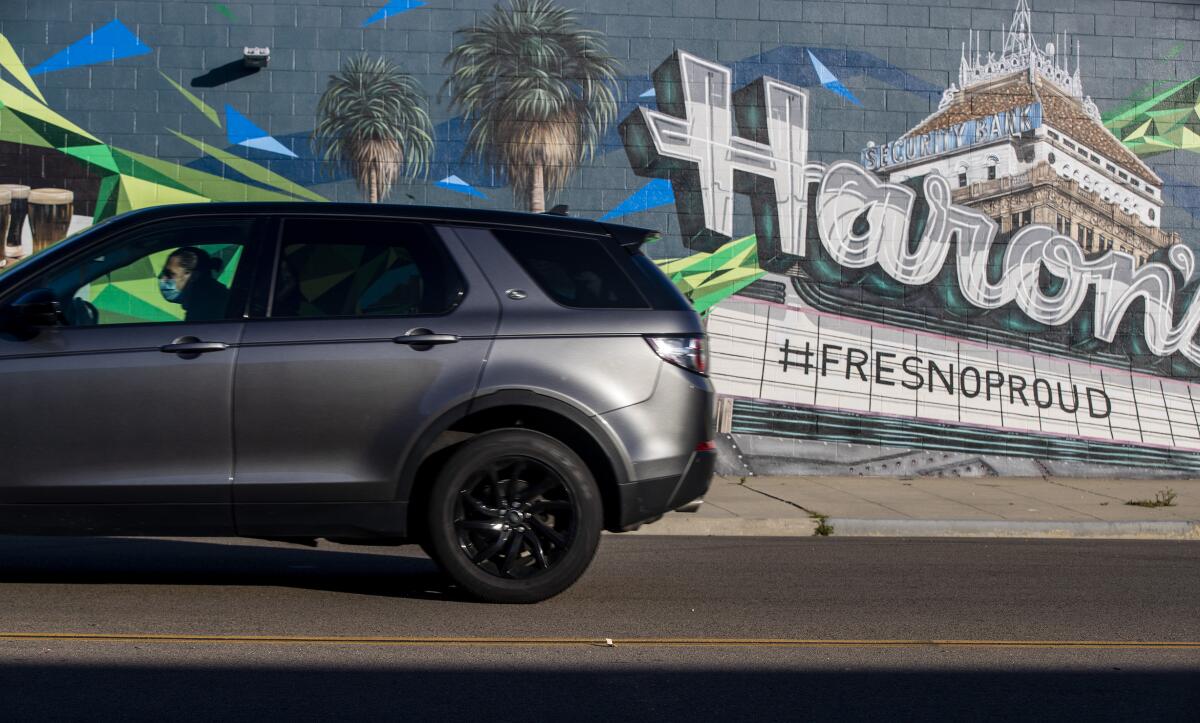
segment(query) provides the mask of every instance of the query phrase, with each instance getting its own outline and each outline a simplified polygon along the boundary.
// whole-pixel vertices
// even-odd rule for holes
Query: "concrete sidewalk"
[[[839,536],[1037,537],[1133,539],[1200,539],[1200,480],[1108,480],[1013,478],[756,477],[717,477],[698,513],[672,513],[636,534],[753,535],[805,536],[820,534]],[[1177,494],[1171,507],[1129,506],[1128,501],[1153,499],[1168,488]]]

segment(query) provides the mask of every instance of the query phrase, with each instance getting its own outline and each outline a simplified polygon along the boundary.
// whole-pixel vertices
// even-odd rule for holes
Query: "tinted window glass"
[[[28,288],[49,288],[62,305],[68,326],[211,321],[240,318],[245,297],[233,292],[245,246],[249,243],[253,221],[248,219],[190,219],[157,223],[104,242],[90,255],[42,274]]]
[[[502,244],[545,293],[562,305],[575,308],[648,308],[647,302],[621,267],[607,246],[613,244],[596,238],[510,230],[499,230],[494,233]]]
[[[465,293],[463,281],[441,244],[419,224],[382,220],[328,219],[296,219],[285,223],[271,310],[272,317],[310,317],[407,316],[443,314],[453,309]]]
[[[630,253],[634,275],[642,280],[640,287],[649,299],[656,310],[692,310],[693,306],[674,283],[668,278],[655,262],[640,251]]]

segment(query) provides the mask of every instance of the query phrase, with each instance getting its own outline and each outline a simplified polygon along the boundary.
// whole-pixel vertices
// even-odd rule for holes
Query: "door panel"
[[[236,457],[234,495],[236,504],[382,501],[394,498],[399,466],[415,438],[432,417],[472,396],[497,326],[498,304],[494,294],[456,240],[445,247],[467,290],[449,313],[402,316],[347,316],[340,318],[274,318],[248,322],[239,358],[234,391]],[[376,283],[382,278],[406,278],[406,270],[381,268],[376,276],[363,277],[375,257],[365,260],[355,258],[352,270],[281,268],[281,289],[297,282],[307,289],[302,299],[292,299],[283,313],[359,313],[384,303],[392,311],[414,302],[402,300],[403,292],[381,294]],[[376,221],[396,228],[372,227],[357,233],[350,227],[324,234],[323,238],[374,239],[398,238],[412,232],[411,223]],[[453,343],[410,345],[392,341],[416,329],[460,337]],[[344,283],[363,303],[331,298],[329,287]],[[418,231],[421,244],[443,243],[422,226]],[[289,221],[285,222],[281,258],[289,246]],[[429,299],[428,285],[416,295]]]
[[[0,334],[0,452],[0,529],[11,531],[114,533],[148,531],[215,534],[232,531],[232,402],[233,376],[252,264],[243,263],[243,252],[253,249],[260,225],[256,218],[208,215],[150,222],[96,237],[59,262],[37,265],[6,290],[6,305],[34,289],[64,309],[58,325],[18,331],[15,325]],[[186,347],[183,354],[163,352],[163,346],[190,341],[215,342],[206,351]]]
[[[100,504],[117,503],[229,503],[232,460],[230,429],[232,382],[236,347],[187,359],[158,349],[184,335],[236,345],[243,322],[210,323],[47,329],[25,342],[0,334],[0,397],[4,411],[2,426],[4,478],[0,491],[0,502]]]

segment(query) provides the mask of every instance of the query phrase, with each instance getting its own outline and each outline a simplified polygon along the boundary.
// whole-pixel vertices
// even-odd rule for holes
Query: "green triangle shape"
[[[46,104],[45,98],[32,79],[24,64],[6,36],[0,35],[0,66],[9,72],[29,93],[37,98],[42,104]]]
[[[1190,80],[1181,82],[1146,100],[1113,114],[1106,123],[1106,125],[1123,125],[1130,118],[1141,114],[1152,109],[1186,87],[1200,80],[1200,75]],[[1152,89],[1156,82],[1148,86]]]
[[[109,281],[113,283],[142,281],[149,278],[156,277],[156,271],[153,267],[149,257],[144,257],[126,266],[113,270],[108,277]]]
[[[157,275],[150,277],[113,283],[111,288],[138,299],[143,303],[155,308],[163,313],[172,314],[179,308],[177,304],[167,301],[162,297],[158,287]],[[152,263],[151,266],[156,269],[160,267]]]
[[[152,305],[144,300],[115,286],[109,286],[93,299],[93,303],[100,312],[101,323],[105,324],[160,321],[167,322],[180,320],[183,316],[181,306],[178,314]]]
[[[118,191],[120,180],[119,174],[112,174],[102,179],[98,192],[96,207],[93,223],[97,223],[116,214]]]
[[[757,279],[765,276],[765,271],[756,271],[740,278],[731,278],[728,282],[718,285],[714,288],[702,288],[694,295],[693,302],[698,313],[704,313],[713,306],[741,290]]]
[[[295,196],[254,186],[183,166],[177,163],[166,161],[119,148],[113,148],[114,156],[121,154],[150,168],[169,175],[189,193],[201,195],[213,201],[270,201],[274,200],[293,202],[297,200]]]
[[[24,122],[26,126],[47,142],[51,147],[59,148],[91,145],[95,144],[95,140],[78,134],[36,117],[9,107],[7,109]]]
[[[222,127],[216,110],[202,101],[202,100],[182,86],[160,70],[160,75],[164,78],[198,110],[215,125],[219,128]]]
[[[302,186],[274,173],[254,162],[210,145],[177,131],[168,129],[179,138],[220,161],[237,172],[259,183],[270,186],[281,191],[315,201],[325,201],[326,199]]]
[[[10,108],[4,107],[0,109],[0,141],[4,141],[37,147],[50,148],[51,144],[47,141]]]
[[[134,209],[133,201],[129,196],[128,190],[123,182],[118,185],[116,196],[117,201],[116,206],[116,213],[123,213]],[[124,179],[121,175],[118,177]]]
[[[194,190],[158,171],[146,164],[132,157],[120,149],[113,148],[111,154],[119,172],[139,180],[166,186],[173,189],[195,194]]]
[[[217,280],[227,287],[232,287],[232,282],[242,255],[243,247],[238,244],[230,257],[225,261],[220,274]]]
[[[117,173],[119,169],[108,146],[101,144],[94,144],[89,146],[67,147],[59,148],[62,152],[94,165],[99,166],[107,170]]]

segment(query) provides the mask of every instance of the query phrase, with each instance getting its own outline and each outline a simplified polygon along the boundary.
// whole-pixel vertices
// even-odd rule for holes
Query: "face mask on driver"
[[[159,286],[160,292],[164,299],[169,302],[177,302],[182,292],[176,288],[176,283],[174,279],[159,279]]]

